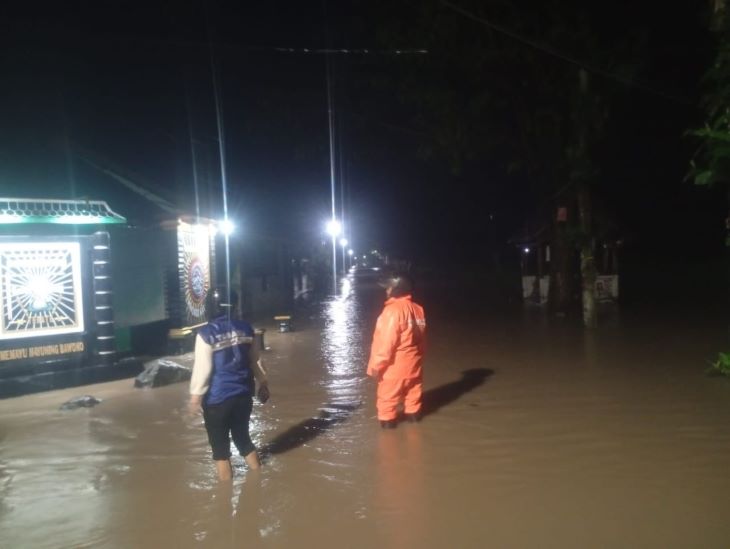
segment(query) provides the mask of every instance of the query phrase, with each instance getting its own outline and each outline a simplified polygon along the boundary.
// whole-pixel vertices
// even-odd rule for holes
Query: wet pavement
[[[730,483],[730,380],[704,377],[703,368],[727,336],[724,324],[699,316],[636,313],[605,322],[597,333],[587,336],[577,327],[515,308],[484,308],[468,297],[458,299],[442,286],[421,289],[429,323],[424,421],[383,432],[375,421],[374,386],[363,374],[369,340],[383,297],[372,288],[351,288],[347,282],[342,296],[323,304],[291,334],[267,333],[266,361],[273,393],[269,404],[255,406],[251,429],[265,459],[261,471],[247,471],[241,458],[234,458],[235,482],[221,485],[215,478],[201,418],[186,415],[187,383],[142,391],[126,380],[0,401],[0,546],[15,548],[100,547],[121,548],[200,547],[561,548],[612,547],[673,548],[730,546],[730,524],[726,512]],[[103,401],[94,407],[60,412],[63,401],[87,393]]]

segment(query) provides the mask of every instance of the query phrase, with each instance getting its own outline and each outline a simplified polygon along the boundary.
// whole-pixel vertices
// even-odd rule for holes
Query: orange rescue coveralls
[[[391,297],[386,302],[383,310],[376,323],[369,362],[367,368],[367,375],[378,378],[377,397],[378,420],[387,421],[396,419],[396,408],[400,400],[404,398],[404,410],[406,414],[416,414],[421,410],[422,387],[422,365],[425,349],[425,338],[426,322],[423,308],[412,300],[411,295],[399,297]]]

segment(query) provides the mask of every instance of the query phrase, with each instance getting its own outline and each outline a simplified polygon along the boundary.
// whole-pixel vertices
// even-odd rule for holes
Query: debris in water
[[[60,406],[59,410],[71,410],[84,407],[85,408],[90,408],[100,403],[102,401],[90,395],[82,395],[84,396],[75,397],[66,402]]]
[[[191,369],[174,361],[166,359],[160,359],[155,361],[150,365],[146,365],[145,370],[135,378],[134,386],[137,388],[148,387],[158,387],[184,381],[189,381],[191,377]]]

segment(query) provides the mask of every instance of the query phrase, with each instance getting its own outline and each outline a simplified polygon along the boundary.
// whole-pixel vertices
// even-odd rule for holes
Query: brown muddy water
[[[382,432],[375,419],[373,384],[363,374],[373,320],[383,300],[377,292],[346,287],[343,296],[324,304],[320,313],[290,334],[266,333],[272,398],[266,406],[255,405],[252,429],[266,460],[261,471],[248,471],[240,458],[234,458],[235,480],[231,485],[216,482],[201,418],[185,414],[187,384],[139,391],[127,380],[0,401],[0,546],[6,548],[107,547],[111,548],[368,547],[389,548],[730,548],[730,467],[730,380],[703,377],[704,363],[726,339],[725,328],[700,316],[645,315],[610,320],[593,336],[538,315],[484,310],[451,300],[437,288],[424,296],[430,333],[426,370],[426,418],[420,423]],[[103,400],[94,408],[62,412],[57,409],[68,398],[89,393]]]

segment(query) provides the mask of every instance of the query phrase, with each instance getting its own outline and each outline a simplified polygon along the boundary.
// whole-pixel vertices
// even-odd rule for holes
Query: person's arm
[[[249,351],[249,362],[255,378],[259,384],[268,384],[266,369],[264,368],[258,343],[255,341],[251,345]]]
[[[212,346],[205,342],[199,333],[196,337],[194,355],[194,362],[190,385],[190,404],[191,408],[199,408],[202,403],[203,396],[207,393],[213,366],[212,362],[213,350]]]
[[[258,386],[257,397],[263,404],[267,401],[269,397],[268,381],[266,371],[264,367],[258,342],[254,340],[249,349],[249,363]]]
[[[385,310],[379,317],[377,321],[372,344],[370,357],[367,368],[367,376],[378,377],[392,364],[400,335],[400,329],[397,313]]]

